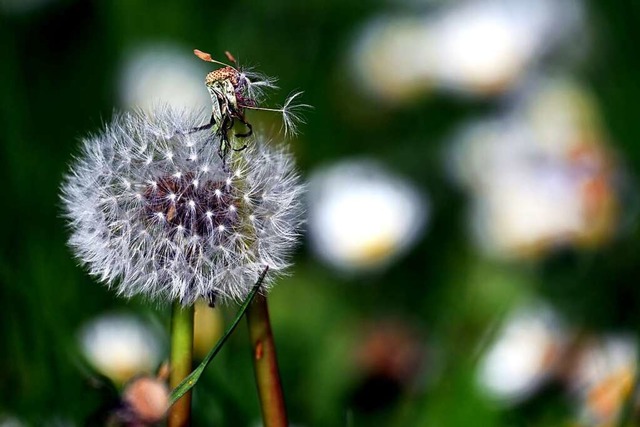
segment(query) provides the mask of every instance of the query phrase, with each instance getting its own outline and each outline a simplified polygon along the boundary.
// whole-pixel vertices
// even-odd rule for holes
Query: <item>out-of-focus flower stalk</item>
[[[284,398],[278,368],[275,344],[270,323],[266,297],[258,294],[247,311],[247,316],[250,338],[252,346],[252,356],[264,427],[284,427],[288,425]]]
[[[173,303],[171,322],[171,347],[170,364],[171,368],[170,379],[170,387],[173,389],[179,385],[185,377],[191,373],[192,368],[193,346],[193,329],[194,309],[193,305],[188,307],[182,307],[180,302],[177,301]],[[181,427],[190,425],[191,413],[191,392],[189,391],[173,404],[169,411],[168,420],[168,427]]]

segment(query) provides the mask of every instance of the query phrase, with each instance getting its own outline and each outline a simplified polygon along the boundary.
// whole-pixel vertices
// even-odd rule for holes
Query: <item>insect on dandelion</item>
[[[84,140],[81,153],[74,162],[62,186],[62,198],[71,233],[69,243],[78,259],[95,275],[126,297],[140,294],[156,300],[180,301],[184,305],[192,305],[200,296],[213,303],[217,296],[224,301],[245,299],[267,265],[270,272],[263,285],[267,289],[274,277],[286,267],[289,252],[295,246],[302,215],[301,195],[303,188],[295,171],[292,157],[284,148],[272,148],[260,137],[240,155],[230,157],[228,164],[217,154],[217,135],[206,132],[188,133],[202,117],[165,108],[148,114],[140,112],[119,115],[100,133]]]
[[[195,127],[192,132],[210,129],[217,135],[220,140],[219,154],[224,160],[230,148],[236,151],[244,150],[247,146],[233,147],[229,140],[229,133],[233,128],[236,119],[248,129],[244,132],[233,134],[238,138],[249,138],[253,133],[252,125],[248,122],[245,116],[245,109],[276,112],[282,114],[284,131],[285,135],[297,133],[297,124],[303,121],[300,110],[311,106],[304,104],[293,103],[303,92],[295,92],[289,96],[280,108],[267,108],[259,106],[266,90],[276,88],[275,79],[243,69],[237,68],[237,61],[229,52],[225,52],[228,59],[234,66],[216,60],[209,54],[195,49],[194,54],[204,61],[224,66],[209,73],[204,80],[211,97],[212,105],[212,115],[209,123],[202,126]]]
[[[162,107],[148,113],[138,112],[118,115],[102,132],[83,141],[82,151],[73,163],[62,185],[62,199],[71,234],[69,243],[78,259],[94,275],[124,296],[143,295],[150,299],[172,302],[171,329],[171,354],[169,426],[190,425],[191,401],[190,389],[220,346],[212,348],[199,368],[192,372],[193,330],[193,304],[202,297],[212,306],[218,301],[244,301],[236,321],[220,342],[221,346],[246,310],[251,340],[261,344],[261,358],[254,361],[256,381],[264,418],[287,424],[265,296],[255,293],[268,289],[276,276],[288,266],[289,253],[296,243],[302,221],[302,186],[289,152],[284,147],[270,147],[264,139],[255,136],[251,144],[236,148],[228,136],[237,120],[246,126],[246,132],[234,136],[245,139],[254,133],[244,114],[246,109],[276,111],[284,116],[285,133],[294,132],[298,119],[293,101],[300,94],[293,94],[280,109],[258,107],[262,91],[274,87],[272,79],[263,78],[212,59],[210,55],[197,50],[196,54],[203,60],[225,65],[207,75],[206,82],[213,104],[210,122],[202,127],[203,116]],[[164,414],[166,393],[159,393],[164,400],[152,408],[138,405],[136,392],[129,401],[129,409],[141,416],[140,421],[156,421]],[[235,64],[235,59],[227,53],[229,60]],[[243,153],[229,153],[229,148]]]

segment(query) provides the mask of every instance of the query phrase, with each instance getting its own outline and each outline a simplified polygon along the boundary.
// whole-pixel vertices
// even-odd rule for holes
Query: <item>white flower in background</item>
[[[631,335],[608,335],[593,339],[585,344],[579,353],[577,359],[571,368],[570,386],[578,402],[580,420],[584,426],[612,426],[616,421],[624,404],[632,390],[637,368],[638,348],[638,341]]]
[[[582,215],[582,203],[574,181],[569,171],[543,167],[535,170],[513,171],[502,175],[503,180],[495,183],[491,190],[483,198],[477,199],[474,206],[475,212],[473,227],[479,241],[488,251],[507,252],[511,249],[519,250],[525,255],[541,246],[568,243],[587,226]]]
[[[489,397],[501,403],[510,404],[519,402],[527,398],[534,392],[555,372],[567,342],[567,334],[559,316],[552,308],[542,303],[538,302],[518,308],[506,318],[496,338],[481,359],[478,369],[477,380],[480,387]]]
[[[569,41],[578,38],[584,27],[584,10],[580,0],[476,0],[467,2],[447,3],[422,15],[381,17],[369,23],[359,36],[352,51],[351,60],[356,81],[367,93],[392,103],[417,97],[433,86],[475,96],[487,96],[502,93],[514,87],[541,58],[558,50]]]
[[[389,172],[375,161],[361,160],[340,162],[315,172],[310,181],[308,200],[309,207],[308,230],[312,249],[324,261],[342,271],[375,269],[386,266],[408,249],[421,234],[428,212],[426,199],[409,182]]]
[[[549,80],[533,84],[506,114],[466,125],[459,133],[449,153],[451,172],[458,182],[470,192],[473,208],[470,222],[479,246],[489,254],[505,258],[538,257],[556,246],[569,245],[584,247],[596,246],[607,240],[614,232],[617,207],[617,196],[614,184],[614,164],[599,122],[595,103],[582,88],[566,81]]]
[[[165,105],[178,109],[188,109],[198,111],[211,109],[211,102],[208,93],[203,83],[203,77],[208,71],[207,66],[193,57],[192,49],[166,44],[156,43],[137,46],[129,51],[120,67],[119,76],[119,89],[120,101],[125,107],[134,108],[141,108],[149,112],[159,105]]]
[[[78,337],[81,350],[88,362],[98,371],[118,384],[122,384],[134,376],[140,374],[153,372],[157,367],[162,356],[162,346],[161,339],[156,330],[136,316],[125,314],[108,314],[94,319],[82,327]]]
[[[355,82],[363,91],[375,97],[388,102],[398,102],[417,98],[434,86],[432,71],[435,67],[434,48],[425,19],[418,17],[396,17],[384,16],[369,23],[360,34],[351,54],[351,66]]]
[[[582,6],[577,0],[479,0],[452,7],[433,23],[432,32],[435,48],[435,75],[438,82],[443,86],[454,90],[477,95],[488,95],[502,92],[514,86],[535,62],[546,53],[559,45],[562,40],[571,39],[582,24]]]

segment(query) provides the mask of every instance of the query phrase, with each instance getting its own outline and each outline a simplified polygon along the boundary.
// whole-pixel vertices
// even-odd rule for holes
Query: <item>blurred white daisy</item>
[[[310,179],[308,198],[309,209],[308,224],[309,237],[312,249],[321,259],[338,269],[345,271],[376,269],[386,266],[413,245],[421,233],[428,215],[428,205],[424,195],[420,194],[415,187],[405,180],[387,171],[382,165],[370,160],[341,162],[319,170]]]
[[[152,43],[138,46],[129,50],[121,65],[119,75],[119,91],[120,101],[123,106],[131,108],[137,107],[150,112],[154,106],[163,105],[179,109],[186,109],[198,111],[210,109],[211,102],[203,80],[208,70],[206,65],[193,56],[191,48],[160,43]]]
[[[514,86],[540,56],[559,45],[561,41],[575,35],[582,23],[583,10],[580,2],[571,0],[480,0],[454,6],[433,22],[432,33],[434,40],[436,60],[435,76],[442,86],[458,91],[478,95],[488,95],[502,92]]]
[[[79,335],[79,342],[81,350],[88,362],[98,371],[118,384],[122,384],[137,374],[150,373],[156,369],[162,355],[162,345],[160,337],[156,330],[136,316],[125,314],[107,314],[92,320],[81,328]]]
[[[351,66],[355,82],[364,93],[388,102],[406,101],[418,97],[435,85],[431,70],[435,67],[434,48],[424,17],[399,17],[383,16],[367,24],[359,36],[351,54]]]
[[[633,387],[633,383],[637,368],[638,352],[638,341],[631,335],[617,334],[619,335],[608,335],[588,341],[580,351],[571,371],[570,384],[578,403],[579,419],[583,426],[614,426],[617,419]]]
[[[479,386],[491,399],[504,404],[512,404],[524,400],[539,388],[555,371],[566,345],[568,336],[562,321],[557,313],[550,307],[540,302],[536,302],[517,309],[506,318],[495,340],[490,346],[480,361],[477,378]]]
[[[351,59],[356,80],[366,92],[384,100],[395,102],[414,98],[434,86],[474,96],[487,96],[502,93],[514,87],[541,57],[558,50],[570,40],[574,40],[584,33],[584,10],[580,0],[477,0],[444,4],[423,15],[387,16],[376,19],[367,25],[355,43]]]
[[[534,84],[513,106],[507,114],[466,125],[459,133],[449,153],[452,175],[471,193],[473,209],[470,222],[479,246],[492,255],[507,258],[517,258],[537,256],[558,245],[595,246],[608,239],[614,232],[618,198],[614,184],[615,165],[606,143],[606,138],[598,122],[598,112],[594,101],[581,87],[567,81],[549,80]]]

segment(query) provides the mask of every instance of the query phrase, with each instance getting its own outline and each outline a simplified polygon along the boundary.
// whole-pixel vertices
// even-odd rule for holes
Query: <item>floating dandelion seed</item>
[[[287,258],[297,239],[302,213],[300,198],[303,188],[295,171],[291,155],[284,150],[271,148],[260,138],[245,151],[225,165],[217,152],[218,140],[209,132],[188,133],[202,117],[164,108],[150,114],[140,113],[119,115],[102,133],[84,140],[82,153],[73,164],[62,186],[62,200],[72,233],[69,242],[79,260],[96,276],[126,297],[141,294],[156,300],[180,300],[183,305],[191,305],[201,296],[212,302],[219,296],[223,301],[244,299],[266,266],[273,272],[280,272],[288,265]],[[270,274],[264,284],[267,289],[276,275]]]

